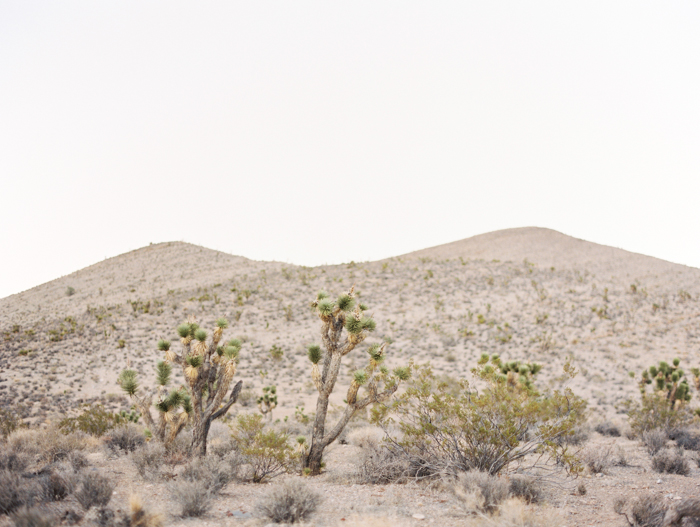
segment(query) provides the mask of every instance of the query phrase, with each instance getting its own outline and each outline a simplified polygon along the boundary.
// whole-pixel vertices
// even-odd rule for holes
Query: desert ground
[[[17,413],[30,427],[43,427],[80,411],[81,405],[99,403],[111,411],[130,410],[131,402],[117,386],[117,376],[129,363],[147,385],[154,379],[158,339],[177,341],[176,327],[190,317],[209,330],[220,316],[231,322],[224,335],[243,341],[236,380],[243,380],[243,392],[229,415],[258,412],[256,401],[264,386],[276,385],[279,404],[273,411],[271,426],[292,427],[291,434],[308,433],[298,415],[314,411],[316,397],[305,346],[320,342],[318,317],[309,306],[320,289],[336,296],[354,286],[360,300],[367,305],[378,327],[365,344],[388,342],[386,363],[391,367],[429,362],[436,373],[452,379],[467,378],[482,353],[498,354],[505,360],[535,361],[543,365],[536,383],[549,389],[567,386],[588,401],[587,439],[580,444],[581,457],[605,451],[608,462],[601,471],[591,470],[575,479],[562,477],[545,485],[543,502],[525,508],[554,526],[627,525],[625,518],[614,511],[613,502],[647,493],[659,496],[668,504],[700,496],[700,470],[695,452],[685,452],[691,467],[687,476],[652,471],[650,456],[638,439],[630,439],[624,401],[639,398],[637,382],[628,376],[662,360],[679,359],[686,370],[700,365],[700,270],[572,238],[548,229],[526,228],[500,231],[380,261],[312,267],[249,260],[181,242],[158,243],[107,260],[0,301],[0,406]],[[321,494],[324,503],[310,521],[314,525],[466,525],[476,520],[464,512],[443,484],[413,481],[381,485],[363,484],[356,476],[361,447],[359,437],[377,432],[361,414],[328,450],[324,474],[303,481]],[[111,508],[126,511],[130,495],[137,494],[151,509],[164,515],[166,525],[264,525],[268,521],[255,515],[252,505],[275,485],[299,475],[285,475],[263,484],[232,482],[215,498],[209,512],[200,518],[182,518],[167,490],[180,469],[174,467],[169,478],[151,479],[140,477],[129,455],[117,455],[95,440],[86,450],[87,463],[116,482]],[[363,365],[364,356],[359,349],[347,356],[332,401],[340,409],[352,372]],[[619,428],[620,436],[603,435],[594,430],[601,423]],[[568,359],[580,372],[570,381],[561,372]],[[211,431],[224,442],[228,429],[222,422]],[[80,521],[85,525],[98,521],[88,515]],[[12,525],[7,516],[0,516],[0,525]],[[185,382],[176,369],[175,385]],[[282,350],[282,357],[273,357],[272,348]],[[690,406],[700,406],[696,391]]]

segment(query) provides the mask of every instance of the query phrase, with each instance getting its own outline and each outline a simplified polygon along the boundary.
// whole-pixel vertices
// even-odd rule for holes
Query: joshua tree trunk
[[[385,344],[371,346],[367,351],[369,355],[369,363],[365,369],[356,371],[347,393],[347,404],[342,416],[333,428],[327,433],[325,429],[329,398],[335,387],[343,357],[356,348],[375,327],[375,321],[363,314],[367,307],[363,304],[356,305],[353,288],[346,294],[341,296],[334,302],[327,299],[327,294],[321,292],[313,304],[323,324],[321,334],[325,350],[325,354],[317,344],[308,347],[308,356],[312,364],[311,376],[318,392],[316,412],[310,448],[304,457],[304,466],[313,476],[321,473],[323,450],[337,438],[355,413],[372,403],[381,401],[395,392],[399,381],[408,379],[409,368],[397,368],[392,375],[382,364],[384,357]],[[357,398],[358,390],[364,384],[368,395],[361,399]],[[348,335],[341,339],[344,328]]]

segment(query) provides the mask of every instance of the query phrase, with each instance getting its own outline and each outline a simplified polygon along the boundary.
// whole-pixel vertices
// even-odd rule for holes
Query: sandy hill
[[[128,360],[143,374],[143,384],[150,384],[159,354],[155,349],[158,338],[176,340],[175,327],[190,315],[209,328],[220,315],[228,318],[233,326],[225,334],[245,340],[239,374],[246,387],[244,404],[250,404],[266,384],[279,386],[279,416],[293,413],[297,405],[309,408],[314,396],[304,346],[318,340],[319,324],[307,305],[320,288],[336,296],[354,283],[377,321],[377,330],[370,341],[391,342],[387,361],[392,367],[410,360],[430,361],[439,373],[452,377],[466,377],[481,353],[498,353],[506,359],[536,360],[543,363],[542,382],[560,383],[561,366],[568,357],[582,370],[573,385],[601,414],[614,416],[621,401],[636,394],[636,385],[627,377],[628,370],[640,370],[656,360],[680,357],[686,367],[700,365],[700,270],[580,240],[546,229],[525,228],[495,232],[381,261],[307,268],[272,262],[259,262],[184,243],[164,243],[150,246],[107,260],[25,292],[0,299],[0,405],[22,405],[22,413],[36,421],[54,417],[82,403],[99,401],[113,408],[129,408],[128,400],[117,392],[116,377]],[[360,349],[349,356],[343,375],[363,366],[366,357]],[[285,352],[278,361],[269,352],[274,345]]]
[[[550,229],[534,227],[525,227],[490,232],[454,242],[420,250],[403,256],[410,257],[441,259],[454,258],[510,261],[518,263],[527,260],[541,267],[587,271],[598,276],[637,279],[661,285],[665,285],[671,282],[684,282],[697,280],[700,270],[612,247],[598,244],[572,237]]]

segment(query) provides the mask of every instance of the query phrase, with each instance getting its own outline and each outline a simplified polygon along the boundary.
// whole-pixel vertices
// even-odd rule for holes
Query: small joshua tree
[[[368,309],[366,305],[356,303],[353,286],[348,293],[340,295],[336,301],[330,300],[325,292],[319,292],[316,299],[312,304],[322,322],[321,336],[325,351],[318,345],[308,346],[308,356],[312,364],[311,377],[319,393],[318,398],[310,448],[305,452],[303,466],[312,475],[320,474],[323,450],[336,439],[356,412],[371,404],[387,399],[397,390],[399,381],[409,379],[410,368],[397,368],[390,373],[383,364],[386,343],[373,345],[368,348],[368,363],[365,368],[355,371],[347,393],[345,410],[334,427],[328,433],[325,428],[330,395],[335,387],[343,357],[352,351],[375,329],[376,323],[371,317],[365,316],[364,312]],[[365,389],[364,397],[358,398],[358,391],[362,385]],[[347,334],[343,339],[343,328]]]
[[[241,342],[235,338],[220,346],[223,330],[229,323],[223,317],[216,322],[217,327],[207,345],[208,334],[192,318],[177,328],[183,348],[182,355],[172,351],[170,341],[158,341],[158,349],[165,353],[165,360],[157,363],[157,389],[148,391],[139,391],[136,372],[128,368],[122,372],[119,378],[119,385],[135,402],[146,424],[156,438],[168,446],[188,423],[192,424],[192,452],[201,456],[206,454],[207,435],[212,421],[224,416],[237,399],[242,387],[242,380],[235,384],[226,403],[224,399],[236,371]],[[187,385],[168,391],[166,386],[169,382],[173,363],[182,367]],[[158,396],[155,406],[158,411],[157,421],[153,417],[150,410],[154,394]]]
[[[653,365],[642,373],[639,385],[642,396],[646,396],[646,386],[653,383],[653,390],[658,394],[664,397],[672,409],[676,409],[685,402],[690,401],[691,397],[688,381],[683,370],[679,366],[680,362],[680,358],[675,358],[670,366],[666,361],[660,361],[658,367]],[[700,372],[697,368],[693,368],[692,371],[695,377],[695,383],[697,386]]]
[[[257,401],[259,410],[261,414],[270,420],[272,419],[272,411],[277,405],[276,386],[272,385],[273,386],[267,386],[263,388],[263,395],[259,397]]]

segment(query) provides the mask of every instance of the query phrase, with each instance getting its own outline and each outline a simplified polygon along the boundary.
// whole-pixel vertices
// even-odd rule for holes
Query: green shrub
[[[415,477],[425,477],[445,472],[454,474],[474,470],[495,474],[533,453],[538,453],[545,459],[556,459],[568,472],[578,473],[582,468],[578,460],[559,439],[574,433],[575,427],[584,420],[586,402],[568,389],[537,394],[527,383],[517,381],[512,383],[500,371],[498,357],[492,357],[489,364],[482,356],[481,366],[472,372],[486,383],[486,388],[480,391],[473,388],[463,380],[458,394],[449,393],[444,385],[437,382],[429,365],[420,368],[403,393],[387,406],[377,406],[373,413],[373,420],[385,429],[390,448],[405,455],[416,470]],[[391,432],[394,417],[398,423],[399,437]],[[568,364],[564,368],[571,376],[576,375]]]
[[[233,433],[233,437],[237,444],[237,447],[249,469],[249,473],[246,479],[258,483],[278,476],[292,469],[298,461],[298,455],[289,444],[287,435],[270,429],[266,430],[263,421],[263,416],[258,414],[243,414],[238,417]]]
[[[687,427],[697,419],[687,405],[681,405],[676,408],[670,406],[665,396],[658,394],[644,394],[640,403],[628,401],[626,405],[630,427],[633,434],[639,438],[645,432],[657,429],[661,430],[668,434],[674,429]]]
[[[83,432],[96,437],[100,437],[110,430],[129,421],[128,415],[125,416],[107,411],[102,405],[84,405],[84,410],[79,416],[75,417],[62,419],[59,423],[59,428],[66,434],[78,431]]]
[[[0,408],[0,435],[2,438],[6,438],[13,432],[19,428],[23,427],[23,422],[18,414],[8,408]]]

